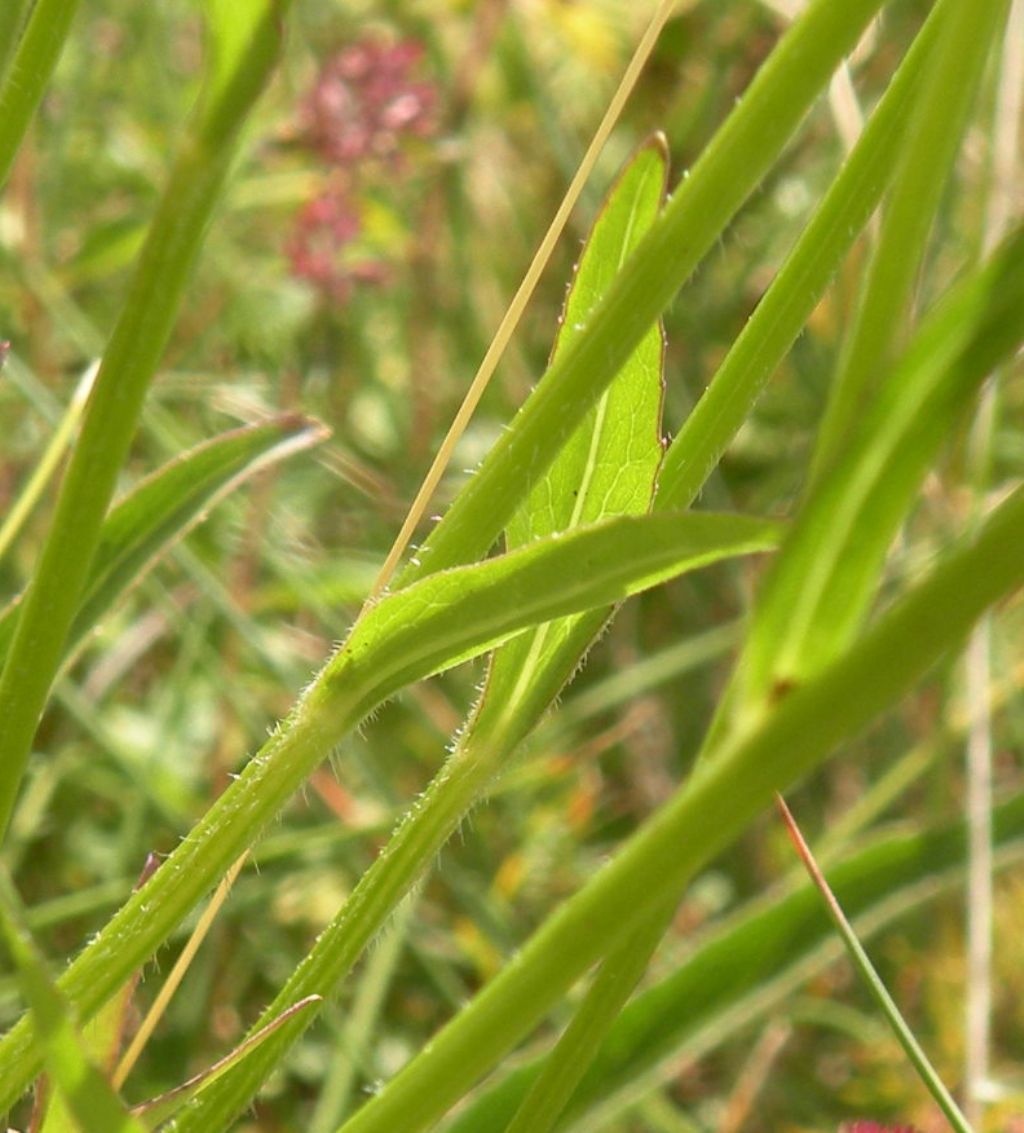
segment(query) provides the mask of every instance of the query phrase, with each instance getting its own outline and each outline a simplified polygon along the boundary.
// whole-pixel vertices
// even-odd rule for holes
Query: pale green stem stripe
[[[67,409],[45,450],[37,462],[29,479],[0,523],[0,561],[5,556],[49,484],[66,452],[76,430],[95,377],[95,366],[90,366],[80,380]]]
[[[32,0],[5,0],[0,6],[0,91],[4,80],[7,66],[20,40]]]

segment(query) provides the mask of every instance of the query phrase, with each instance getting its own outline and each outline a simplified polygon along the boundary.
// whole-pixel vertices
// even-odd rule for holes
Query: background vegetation
[[[297,412],[324,423],[331,437],[261,473],[229,496],[107,615],[56,684],[4,853],[46,954],[71,956],[128,894],[149,852],[168,853],[258,746],[351,623],[650,14],[618,0],[343,3],[301,0],[290,15],[285,58],[249,124],[244,158],[228,186],[119,481],[122,494],[169,458],[227,429]],[[239,1129],[333,1132],[351,1102],[390,1078],[667,797],[690,770],[726,679],[764,560],[740,558],[676,580],[626,604],[566,696],[445,850],[433,871],[275,1076]],[[0,382],[0,511],[20,496],[84,373],[103,350],[201,76],[202,38],[199,6],[110,0],[81,8],[49,92],[0,200],[0,335],[12,344]],[[275,994],[430,779],[475,698],[484,663],[477,660],[409,689],[343,744],[336,771],[322,767],[258,847],[128,1085],[133,1102],[168,1088],[227,1051]],[[845,961],[818,964],[766,1013],[757,997],[673,1059],[643,1091],[587,1126],[622,1133],[688,1130],[828,1130],[861,1115],[941,1129],[935,1110]],[[685,176],[775,43],[786,17],[767,4],[693,1],[677,6],[488,393],[458,448],[431,510],[441,514],[544,370],[578,248],[617,169],[654,129],[666,133],[674,181]],[[666,315],[665,430],[675,433],[755,307],[842,159],[857,110],[825,99]],[[809,839],[848,856],[882,823],[922,829],[963,815],[965,694],[962,662],[952,655],[897,710],[789,796]],[[855,248],[701,494],[700,508],[787,517],[800,493],[871,238]],[[981,456],[971,420],[961,419],[924,487],[891,561],[885,593],[897,591],[1024,473],[1024,390],[1018,362],[1007,367]],[[871,946],[880,970],[948,1083],[963,1084],[964,892],[956,888],[893,918]],[[706,932],[793,873],[795,858],[778,817],[766,813],[691,886],[645,980],[663,980]],[[926,309],[979,253],[992,196],[996,75],[991,67],[937,221],[917,300]],[[993,1100],[978,1128],[1009,1130],[1022,1121],[1024,877],[1017,866],[999,874],[995,912]],[[991,624],[996,786],[1002,798],[1020,790],[1022,617],[1019,594]],[[866,111],[879,97],[930,5],[907,0],[889,5],[850,63],[857,98]],[[30,577],[51,516],[49,488],[0,557],[0,598],[16,595]],[[144,1011],[195,918],[173,936],[135,993]],[[8,969],[0,979],[0,1022],[21,1013],[18,983]],[[568,1001],[526,1051],[543,1050],[573,1012]]]

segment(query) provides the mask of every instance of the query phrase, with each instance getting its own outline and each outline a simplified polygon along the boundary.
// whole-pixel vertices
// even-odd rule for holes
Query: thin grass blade
[[[812,483],[836,458],[850,438],[865,404],[869,403],[908,335],[913,294],[932,227],[942,201],[989,57],[1006,23],[1010,0],[960,0],[952,6],[924,75],[919,97],[912,108],[880,230],[849,335],[818,434],[811,470]]]
[[[970,1125],[932,1065],[872,964],[856,933],[828,884],[789,809],[782,797],[777,795],[777,805],[792,840],[814,886],[822,898],[832,920],[862,981],[878,1005],[915,1070],[956,1133],[973,1133]]]
[[[669,509],[689,508],[748,415],[759,395],[809,319],[835,272],[875,211],[891,179],[903,141],[906,116],[917,98],[923,72],[954,0],[938,0],[871,116],[863,133],[708,386],[670,445],[661,468],[655,507]]]
[[[5,0],[5,13],[0,25],[0,33],[6,37],[6,42],[0,43],[0,191],[5,187],[18,149],[41,101],[60,56],[80,0],[39,0],[31,7],[23,0]],[[28,13],[27,26],[21,31],[22,21]],[[20,38],[12,42],[20,30]]]
[[[145,395],[170,335],[215,206],[233,164],[245,120],[267,80],[281,49],[281,19],[289,0],[264,0],[240,7],[228,25],[246,28],[245,51],[228,53],[236,66],[229,79],[215,45],[207,83],[186,133],[131,280],[84,415],[81,432],[62,483],[50,529],[24,601],[0,681],[0,831],[6,830],[38,725],[62,657],[67,635],[76,614],[118,475],[130,445]],[[214,5],[209,30],[215,41],[223,36],[223,5]],[[0,103],[0,181],[8,126],[6,108]],[[51,6],[49,0],[35,7],[32,24]]]
[[[1024,335],[1024,227],[1006,241],[987,264],[957,285],[924,323],[907,353],[863,416],[861,427],[841,461],[822,479],[802,509],[787,542],[762,586],[744,655],[737,670],[734,724],[742,729],[767,710],[779,690],[787,691],[834,658],[849,642],[861,624],[875,592],[889,546],[916,497],[921,483],[941,446],[993,367],[1016,351]]]

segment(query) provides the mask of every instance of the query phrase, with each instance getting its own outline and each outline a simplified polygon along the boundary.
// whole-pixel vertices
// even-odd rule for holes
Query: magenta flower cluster
[[[411,139],[430,137],[437,129],[438,94],[435,85],[417,76],[425,53],[421,44],[410,39],[389,43],[377,37],[369,37],[339,51],[325,62],[301,106],[300,123],[303,140],[332,169],[326,187],[300,210],[285,249],[293,276],[311,283],[336,302],[346,301],[357,283],[383,283],[388,277],[387,265],[379,259],[356,257],[351,249],[361,232],[358,190],[384,169],[392,175],[402,169],[404,148]]]

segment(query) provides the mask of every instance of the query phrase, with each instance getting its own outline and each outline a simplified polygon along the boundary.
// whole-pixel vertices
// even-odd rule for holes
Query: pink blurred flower
[[[324,64],[302,107],[303,124],[311,143],[327,160],[345,166],[368,159],[394,159],[405,137],[427,137],[437,129],[437,90],[433,83],[417,78],[415,73],[424,53],[422,45],[409,39],[389,44],[378,38],[366,38],[339,51]]]
[[[425,51],[420,43],[407,39],[391,43],[371,35],[335,53],[323,65],[300,110],[304,140],[334,169],[327,187],[300,209],[285,247],[292,275],[309,283],[337,302],[347,301],[357,283],[386,283],[390,273],[384,261],[358,256],[355,246],[361,227],[357,195],[361,187],[384,169],[392,176],[402,168],[403,145],[408,139],[429,137],[437,128],[438,95],[436,85],[417,76]]]
[[[299,213],[285,250],[293,276],[310,283],[337,301],[343,302],[350,297],[353,286],[358,283],[383,283],[387,277],[387,266],[379,260],[352,258],[351,246],[360,234],[361,224],[358,212],[342,188],[334,188],[324,192],[307,203]]]

